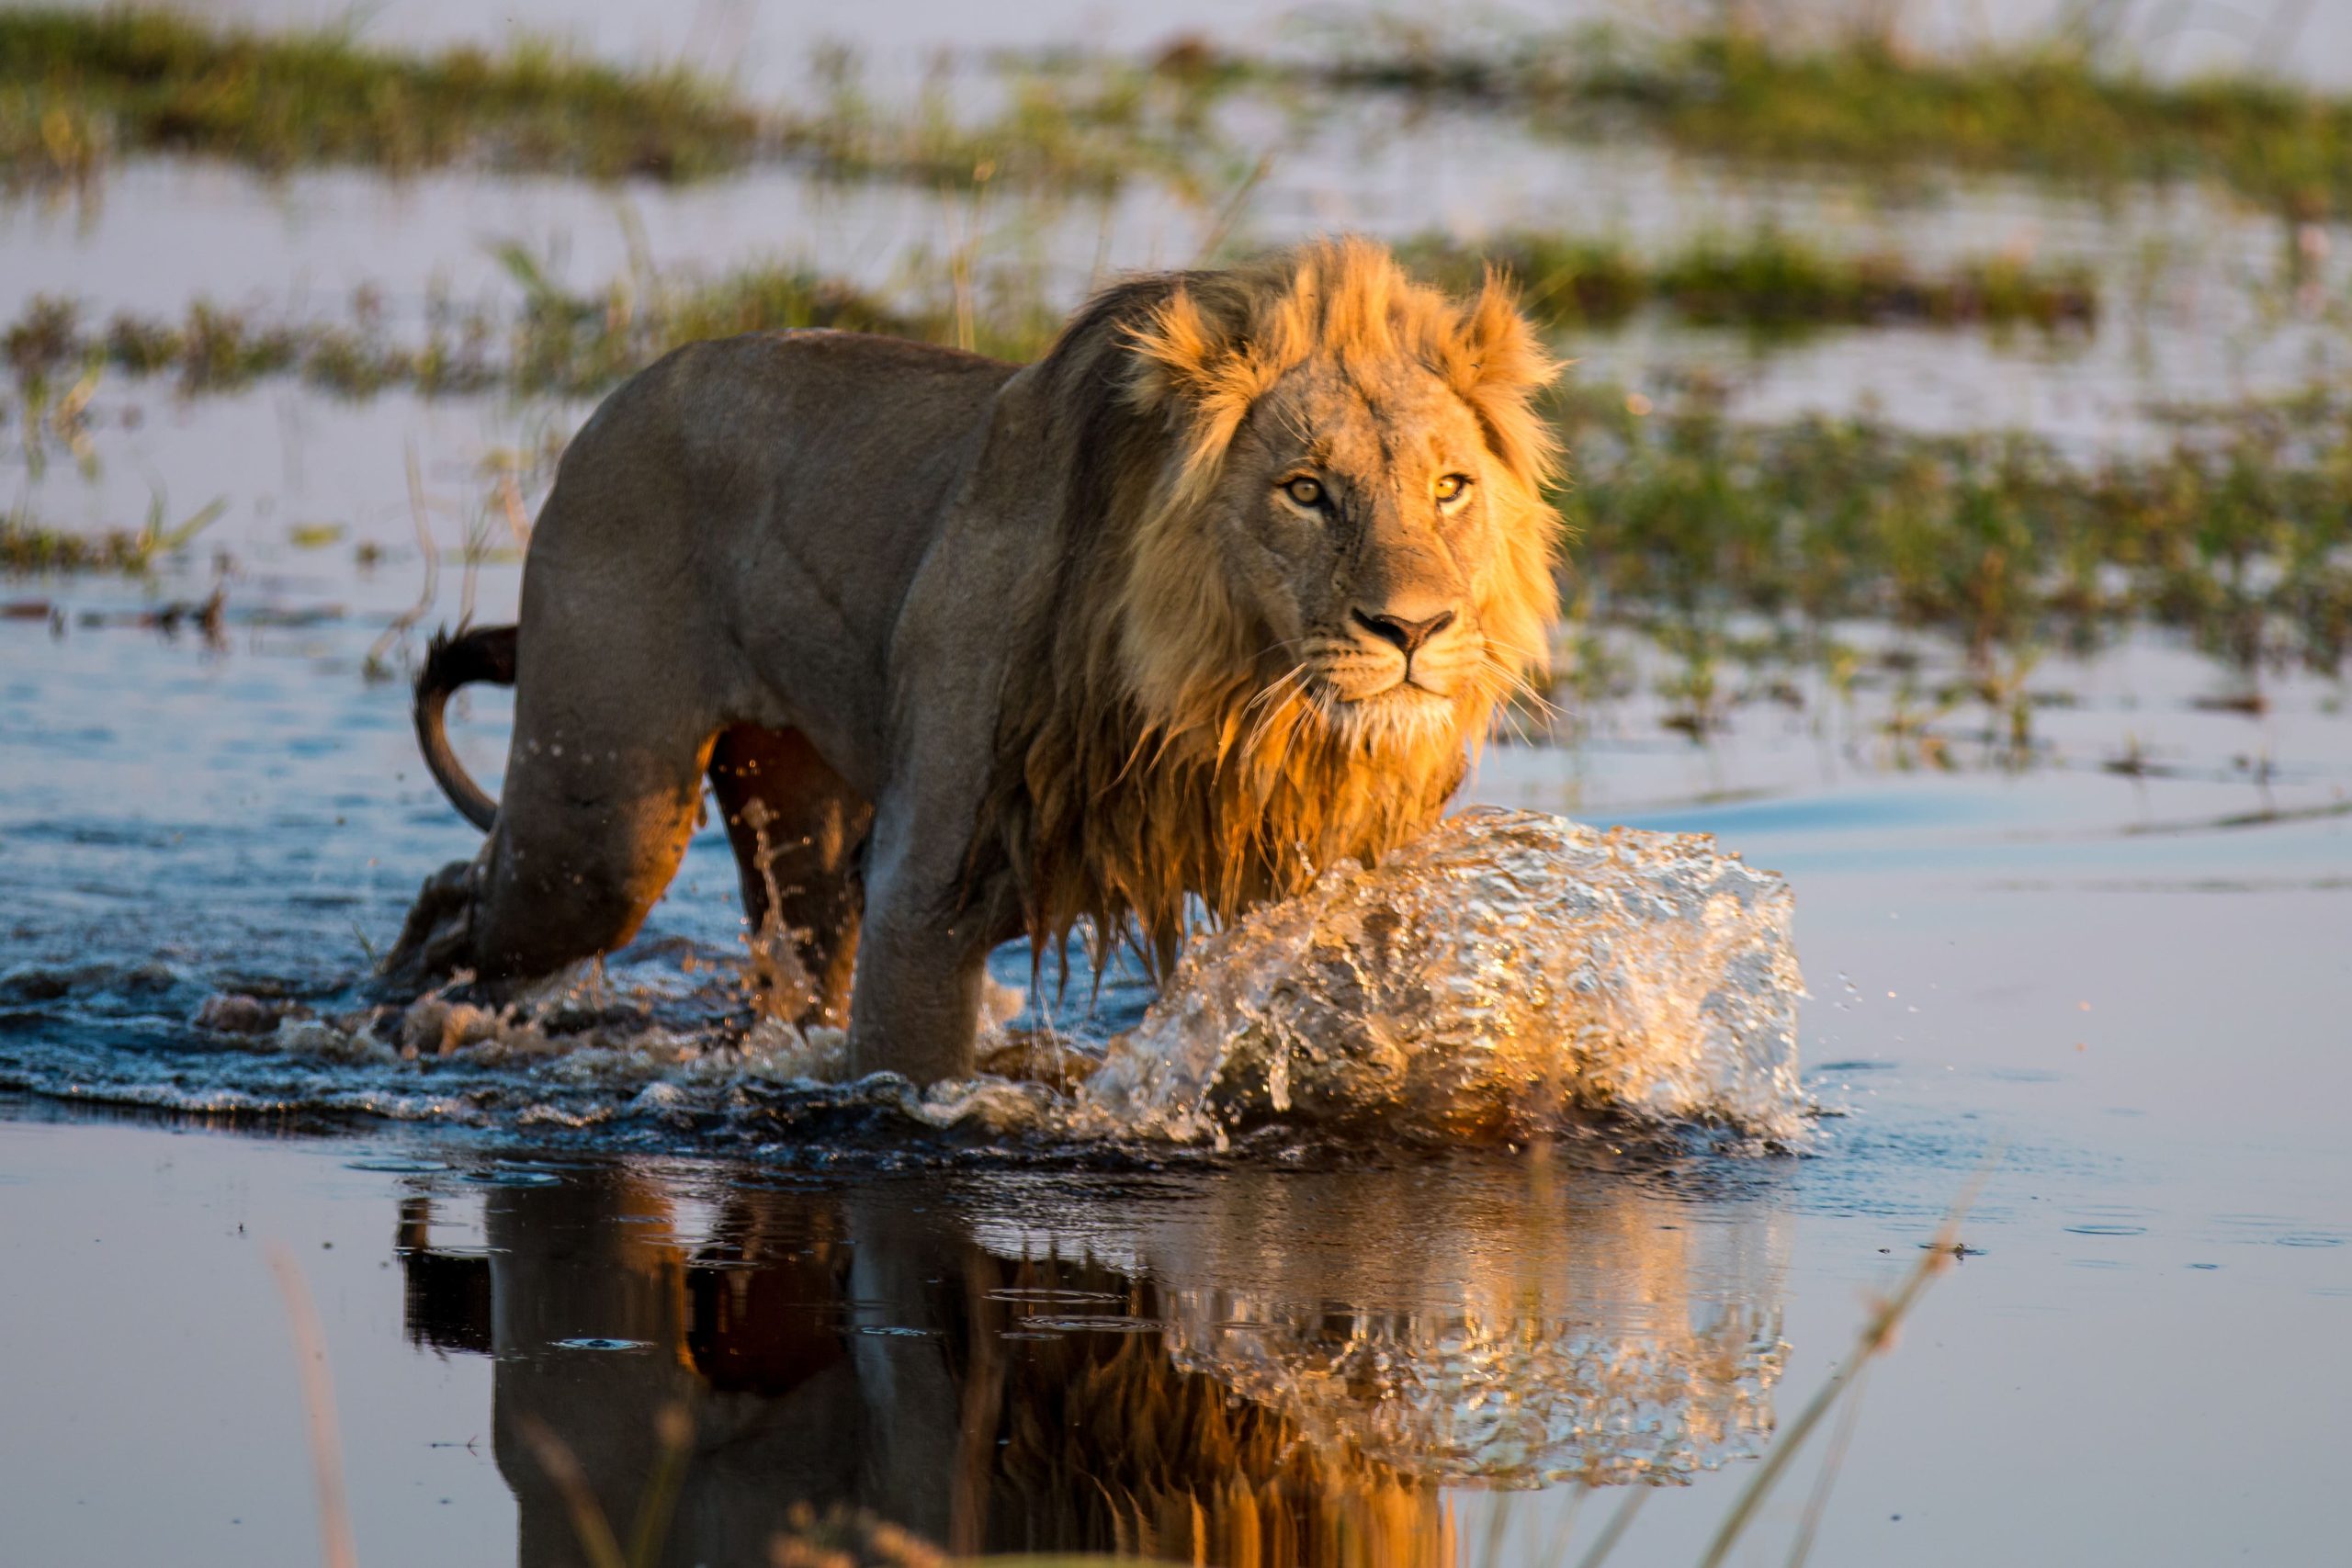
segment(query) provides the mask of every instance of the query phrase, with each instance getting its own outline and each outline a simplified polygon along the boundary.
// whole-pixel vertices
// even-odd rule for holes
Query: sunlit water
[[[1574,1111],[1666,1121],[1716,1122],[1758,1139],[1794,1139],[1799,1129],[1795,1014],[1802,989],[1791,932],[1793,902],[1783,881],[1723,854],[1704,837],[1594,830],[1544,814],[1486,809],[1458,815],[1372,869],[1339,867],[1305,896],[1252,914],[1234,930],[1199,942],[1142,1022],[1119,1039],[1083,1094],[1114,1126],[1140,1126],[1184,1140],[1224,1136],[1227,1127],[1283,1118],[1435,1142],[1528,1135]]]

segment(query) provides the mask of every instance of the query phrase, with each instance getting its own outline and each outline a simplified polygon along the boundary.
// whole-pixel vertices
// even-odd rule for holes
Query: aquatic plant
[[[813,327],[892,333],[1021,359],[1041,353],[1060,325],[1061,310],[1036,276],[993,268],[976,277],[968,259],[954,256],[911,304],[797,265],[752,264],[715,278],[641,271],[585,292],[565,288],[523,246],[506,243],[496,254],[522,296],[519,310],[435,302],[424,343],[403,346],[388,340],[379,297],[362,290],[343,321],[292,322],[198,300],[178,322],[126,312],[92,324],[74,300],[36,295],[0,335],[0,348],[21,387],[99,364],[138,376],[175,374],[186,393],[236,389],[261,377],[289,372],[339,394],[360,396],[398,385],[433,393],[505,388],[525,391],[595,392],[684,343],[746,332]],[[1895,257],[1834,258],[1768,227],[1739,241],[1710,239],[1651,262],[1611,243],[1519,231],[1472,246],[1431,234],[1399,247],[1408,265],[1452,289],[1473,291],[1489,262],[1513,273],[1532,312],[1561,327],[1605,328],[1650,305],[1706,324],[1740,323],[1768,333],[1836,322],[2030,323],[2045,329],[2096,320],[2097,292],[2086,274],[2005,258],[1968,263],[1945,273],[1921,273]]]
[[[1998,650],[2044,641],[2092,647],[2124,626],[2147,620],[2188,630],[2210,651],[2246,667],[2290,657],[2334,672],[2352,642],[2352,407],[2336,393],[2177,413],[2173,443],[2155,454],[2116,453],[2088,463],[2025,431],[1954,437],[1909,432],[1874,419],[1813,416],[1772,423],[1735,423],[1704,392],[1663,408],[1600,388],[1565,395],[1558,409],[1577,477],[1555,500],[1577,541],[1570,554],[1576,584],[1599,619],[1715,621],[1736,612],[1816,626],[1852,616],[1951,633],[1985,671]]]
[[[515,310],[440,302],[428,314],[423,341],[402,345],[388,338],[379,307],[364,292],[343,321],[291,322],[198,300],[176,321],[126,311],[92,324],[74,301],[38,296],[0,337],[0,348],[28,400],[61,373],[107,367],[137,377],[174,375],[183,394],[232,391],[267,376],[290,374],[339,395],[364,397],[395,386],[436,395],[501,388],[528,393],[582,394],[599,391],[684,343],[752,331],[828,327],[944,341],[950,329],[945,311],[904,312],[854,287],[791,265],[755,265],[711,281],[623,279],[592,293],[571,293],[553,282],[525,250],[507,245],[499,254],[524,294]]]
[[[161,558],[185,547],[226,511],[226,501],[216,500],[175,525],[167,525],[164,500],[157,496],[142,524],[135,529],[115,528],[91,533],[58,529],[39,524],[21,507],[0,515],[0,570],[14,573],[95,571],[140,575],[151,570]]]
[[[1560,328],[1605,327],[1622,322],[1646,306],[1702,325],[1739,325],[1769,333],[1834,324],[2031,325],[2045,330],[2095,324],[2098,312],[2098,288],[2086,267],[2042,267],[2016,255],[1973,260],[1943,271],[1925,272],[1897,254],[1833,255],[1769,225],[1742,237],[1703,236],[1672,254],[1645,259],[1620,243],[1527,231],[1507,231],[1469,245],[1442,235],[1427,235],[1398,246],[1399,254],[1417,270],[1457,291],[1474,288],[1485,265],[1500,265],[1519,282],[1526,309]]]

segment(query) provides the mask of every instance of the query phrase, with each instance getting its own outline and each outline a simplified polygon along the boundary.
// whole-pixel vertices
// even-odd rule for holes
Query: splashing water
[[[1303,896],[1260,911],[1190,953],[1162,996],[1080,1092],[1105,1123],[1190,1143],[1276,1118],[1434,1142],[1490,1141],[1596,1112],[1725,1124],[1754,1137],[1786,1141],[1799,1131],[1795,1019],[1803,989],[1790,931],[1794,899],[1783,880],[1717,851],[1710,837],[1595,829],[1539,813],[1481,807],[1449,819],[1375,868],[1337,867]]]
[[[1374,870],[1340,865],[1306,892],[1201,942],[1133,1029],[1102,1047],[1054,1035],[991,1036],[978,1077],[920,1088],[891,1073],[850,1078],[842,1033],[750,1017],[730,967],[630,962],[621,1000],[597,974],[548,982],[532,998],[495,1010],[429,997],[403,1009],[327,1010],[216,993],[189,1011],[186,977],[143,980],[135,1017],[102,1018],[133,1005],[78,973],[21,973],[0,980],[0,1002],[27,1001],[28,1047],[0,1055],[0,1088],[231,1115],[311,1111],[697,1148],[748,1145],[775,1158],[1006,1139],[1083,1156],[1113,1141],[1216,1152],[1239,1132],[1280,1125],[1309,1137],[1490,1143],[1595,1117],[1724,1128],[1752,1142],[1789,1141],[1801,1125],[1793,1038],[1801,985],[1788,931],[1793,901],[1783,881],[1717,852],[1706,837],[1595,830],[1542,814],[1479,808],[1450,819]]]

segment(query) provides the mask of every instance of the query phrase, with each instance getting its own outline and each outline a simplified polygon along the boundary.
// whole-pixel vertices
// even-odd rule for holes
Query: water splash
[[[650,957],[550,983],[496,1010],[432,996],[402,1010],[202,992],[191,976],[26,971],[0,981],[0,1003],[27,1003],[32,1044],[0,1054],[0,1088],[227,1115],[316,1111],[684,1147],[907,1151],[991,1140],[1090,1159],[1112,1142],[1212,1155],[1242,1130],[1279,1125],[1307,1138],[1404,1137],[1426,1143],[1495,1142],[1580,1116],[1722,1125],[1754,1140],[1785,1140],[1799,1125],[1793,1035],[1800,985],[1789,935],[1789,889],[1696,837],[1594,830],[1541,814],[1480,809],[1453,818],[1374,871],[1339,866],[1312,889],[1201,943],[1135,1028],[1113,1040],[993,1034],[978,1077],[920,1089],[892,1073],[851,1078],[842,1034],[752,1016],[732,969]],[[85,1027],[52,1029],[51,1009]]]
[[[1783,880],[1717,851],[1711,837],[1591,829],[1541,813],[1480,807],[1451,818],[1374,869],[1338,866],[1304,896],[1267,908],[1195,947],[1140,1025],[1118,1041],[1081,1097],[1103,1124],[1192,1143],[1275,1119],[1430,1142],[1493,1141],[1597,1113],[1724,1124],[1758,1139],[1790,1140],[1801,1126],[1795,1039],[1802,985],[1790,930],[1794,899]]]

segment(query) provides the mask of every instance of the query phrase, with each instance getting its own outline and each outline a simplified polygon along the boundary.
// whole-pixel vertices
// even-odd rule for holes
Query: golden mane
[[[967,887],[1001,870],[1012,873],[1024,925],[1039,954],[1087,919],[1098,954],[1125,934],[1164,973],[1185,936],[1188,894],[1221,922],[1255,903],[1292,895],[1341,858],[1373,861],[1438,818],[1504,695],[1544,659],[1558,604],[1552,557],[1559,523],[1542,497],[1556,448],[1532,400],[1555,371],[1498,276],[1464,305],[1407,277],[1381,246],[1344,238],[1313,243],[1234,269],[1149,276],[1110,288],[1076,317],[1038,367],[1051,421],[1072,455],[1053,578],[1021,613],[997,739],[996,773]],[[1391,364],[1402,356],[1439,377],[1476,417],[1494,461],[1487,486],[1500,541],[1495,559],[1471,563],[1471,592],[1488,652],[1448,723],[1373,729],[1342,723],[1264,668],[1264,629],[1247,623],[1202,513],[1250,407],[1289,372],[1312,361]]]

